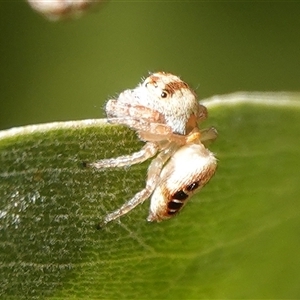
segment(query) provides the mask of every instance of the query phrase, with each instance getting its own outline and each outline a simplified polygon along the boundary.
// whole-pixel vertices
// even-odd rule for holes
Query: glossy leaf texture
[[[0,292],[1,298],[18,299],[26,298],[53,299],[186,299],[209,298],[300,298],[299,278],[300,274],[300,122],[299,97],[295,97],[294,104],[270,105],[235,102],[231,105],[220,104],[209,107],[209,118],[202,127],[214,126],[220,132],[217,140],[208,146],[218,157],[218,169],[215,176],[201,192],[193,197],[181,213],[172,219],[161,223],[148,223],[146,219],[149,205],[147,201],[119,220],[111,223],[101,230],[96,230],[96,225],[105,214],[117,208],[143,187],[149,162],[130,167],[104,170],[94,170],[82,167],[82,162],[117,156],[139,150],[143,144],[130,129],[119,126],[112,126],[100,121],[83,122],[31,127],[3,133],[0,140]]]

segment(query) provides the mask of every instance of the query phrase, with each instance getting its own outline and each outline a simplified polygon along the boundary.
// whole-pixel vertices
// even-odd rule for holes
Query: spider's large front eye
[[[164,90],[163,90],[161,94],[161,98],[167,98],[168,96],[168,92]]]

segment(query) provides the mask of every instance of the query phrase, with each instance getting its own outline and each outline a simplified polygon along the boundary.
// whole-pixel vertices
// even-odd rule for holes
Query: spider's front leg
[[[103,226],[112,221],[124,215],[133,209],[138,205],[142,203],[148,198],[149,198],[156,186],[160,177],[160,173],[163,166],[166,161],[175,153],[178,148],[178,144],[172,143],[166,149],[159,153],[159,154],[151,163],[148,169],[148,174],[145,188],[139,192],[130,200],[124,204],[118,209],[111,213],[106,216],[103,221],[99,224],[99,228],[103,227]]]
[[[194,128],[194,130],[187,135],[182,135],[174,133],[171,127],[165,124],[159,123],[153,123],[148,120],[144,119],[135,119],[131,117],[121,117],[115,118],[108,119],[110,123],[116,124],[125,125],[137,131],[139,138],[144,141],[154,142],[155,143],[163,141],[174,142],[180,145],[184,145],[195,140],[200,139],[201,134],[198,128]]]
[[[175,133],[172,127],[166,124],[165,118],[163,114],[157,111],[147,107],[130,102],[131,103],[112,99],[106,103],[106,110],[108,117],[108,122],[115,124],[125,125],[132,129],[137,131],[140,138],[145,141],[158,142],[165,140],[175,142],[179,145],[185,145],[186,143],[190,143],[196,140],[211,140],[215,139],[217,135],[215,130],[207,129],[200,132],[198,128],[198,123],[201,122],[207,118],[207,109],[203,105],[199,104],[197,113],[191,115],[185,126],[188,134],[179,134]]]
[[[135,103],[129,102],[130,103],[118,100],[112,99],[107,102],[106,107],[106,111],[108,118],[108,122],[114,124],[118,124],[127,126],[132,129],[137,131],[140,138],[145,141],[158,142],[164,140],[173,141],[181,145],[186,145],[187,139],[184,135],[176,134],[171,126],[167,125],[164,115],[156,110]],[[199,117],[203,115],[200,108]]]
[[[139,136],[142,140],[147,141],[155,142],[160,141],[169,135],[173,133],[171,128],[165,124],[165,121],[163,115],[157,111],[140,105],[124,103],[117,100],[112,99],[107,102],[106,107],[106,111],[108,118],[108,122],[112,124],[118,124],[127,126],[132,129],[138,132]],[[143,132],[143,135],[139,134]]]
[[[109,121],[111,120],[114,124],[113,119],[117,120],[119,118],[129,118],[138,120],[143,119],[147,120],[149,122],[162,122],[164,119],[162,115],[159,112],[147,107],[137,104],[133,104],[131,100],[129,103],[124,103],[120,101],[113,99],[112,99],[107,102],[106,107],[106,113]]]

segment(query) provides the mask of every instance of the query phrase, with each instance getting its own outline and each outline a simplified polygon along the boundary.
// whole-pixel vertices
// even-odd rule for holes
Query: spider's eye
[[[163,92],[162,90],[161,97],[162,98],[167,98],[168,97],[168,93],[164,90]]]

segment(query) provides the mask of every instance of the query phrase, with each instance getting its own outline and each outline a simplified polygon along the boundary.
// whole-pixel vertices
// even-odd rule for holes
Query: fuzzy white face
[[[217,166],[217,162],[212,152],[205,148],[202,143],[196,144],[189,144],[182,147],[173,155],[160,173],[160,179],[158,184],[152,195],[149,214],[148,221],[159,221],[170,218],[175,214],[182,209],[192,195],[197,192],[208,182],[215,172]]]
[[[117,100],[119,107],[125,105],[145,107],[158,112],[163,116],[165,124],[171,127],[173,132],[179,134],[183,135],[187,133],[187,124],[192,115],[198,118],[202,116],[205,117],[206,109],[198,103],[196,95],[190,87],[178,77],[169,73],[159,72],[153,74],[145,79],[143,82],[134,89],[130,90],[126,90],[120,94]],[[111,107],[111,103],[108,101],[106,108],[107,114],[117,117],[123,117],[124,115],[121,110],[116,113],[115,106]]]

